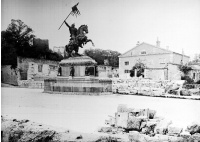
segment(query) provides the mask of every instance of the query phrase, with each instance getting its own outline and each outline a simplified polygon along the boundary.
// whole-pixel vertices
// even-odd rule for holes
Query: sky
[[[80,54],[85,49],[93,49],[98,48],[106,50],[107,49],[116,51],[123,53],[135,47],[137,42],[145,42],[156,46],[157,39],[159,39],[161,48],[169,47],[169,50],[179,53],[183,53],[193,58],[194,54],[200,53],[200,0],[1,0],[1,30],[6,30],[7,26],[11,23],[11,19],[20,19],[27,25],[32,28],[37,38],[48,39],[51,50],[55,46],[63,46],[68,44],[70,36],[68,28],[64,24],[59,31],[58,29],[63,21],[70,12],[72,6],[79,2],[78,8],[81,14],[80,16],[74,16],[70,15],[66,22],[70,24],[75,23],[77,28],[84,24],[88,25],[89,32],[86,37],[93,40],[95,47],[93,47],[91,43],[87,43],[84,48],[80,49]]]

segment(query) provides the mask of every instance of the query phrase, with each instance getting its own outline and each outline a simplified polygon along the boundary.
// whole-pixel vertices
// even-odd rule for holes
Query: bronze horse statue
[[[72,54],[74,50],[75,52],[75,57],[76,56],[82,56],[78,53],[79,47],[83,48],[83,45],[87,44],[87,42],[91,42],[94,47],[94,44],[92,40],[87,38],[87,37],[88,36],[84,35],[88,33],[88,26],[86,25],[82,25],[78,28],[77,33],[77,37],[76,35],[75,39],[71,39],[68,45],[65,46],[65,50],[68,54],[68,57],[70,57],[74,56],[74,55]]]

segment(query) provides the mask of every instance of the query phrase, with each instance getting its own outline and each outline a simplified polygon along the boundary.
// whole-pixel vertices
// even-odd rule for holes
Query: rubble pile
[[[10,141],[15,142],[16,141],[24,142],[33,141],[37,142],[42,141],[58,141],[59,139],[58,133],[56,133],[56,131],[43,128],[41,124],[37,125],[38,124],[34,124],[28,120],[27,120],[7,119],[2,116],[1,117],[1,135],[2,141]]]
[[[141,109],[127,108],[126,105],[119,105],[115,114],[115,117],[110,116],[109,115],[110,119],[105,121],[106,124],[111,126],[107,127],[103,127],[98,131],[101,132],[111,134],[128,134],[129,136],[129,141],[134,142],[162,142],[166,141],[175,142],[188,142],[186,141],[193,142],[200,141],[200,124],[196,123],[194,123],[189,126],[185,130],[182,128],[178,127],[172,123],[172,121],[159,117],[156,116],[156,112],[155,110],[147,109]]]
[[[26,120],[21,120],[15,119],[5,116],[1,116],[1,141],[4,142],[117,142],[128,141],[128,137],[121,137],[115,136],[103,135],[101,132],[101,135],[97,134],[89,133],[77,132],[73,131],[46,125],[30,121],[25,119]]]

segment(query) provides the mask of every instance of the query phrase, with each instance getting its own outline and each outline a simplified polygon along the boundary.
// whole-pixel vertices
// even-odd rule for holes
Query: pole
[[[67,17],[63,22],[59,28],[58,30],[61,28],[64,23],[64,22],[70,15],[72,11],[71,11]]]

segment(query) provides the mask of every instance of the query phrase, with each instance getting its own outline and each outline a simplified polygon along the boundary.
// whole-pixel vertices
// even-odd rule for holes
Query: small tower
[[[138,45],[136,46],[140,45],[140,43],[138,40],[136,45]]]
[[[158,38],[157,36],[156,46],[159,47],[160,47],[160,40],[159,42]]]

